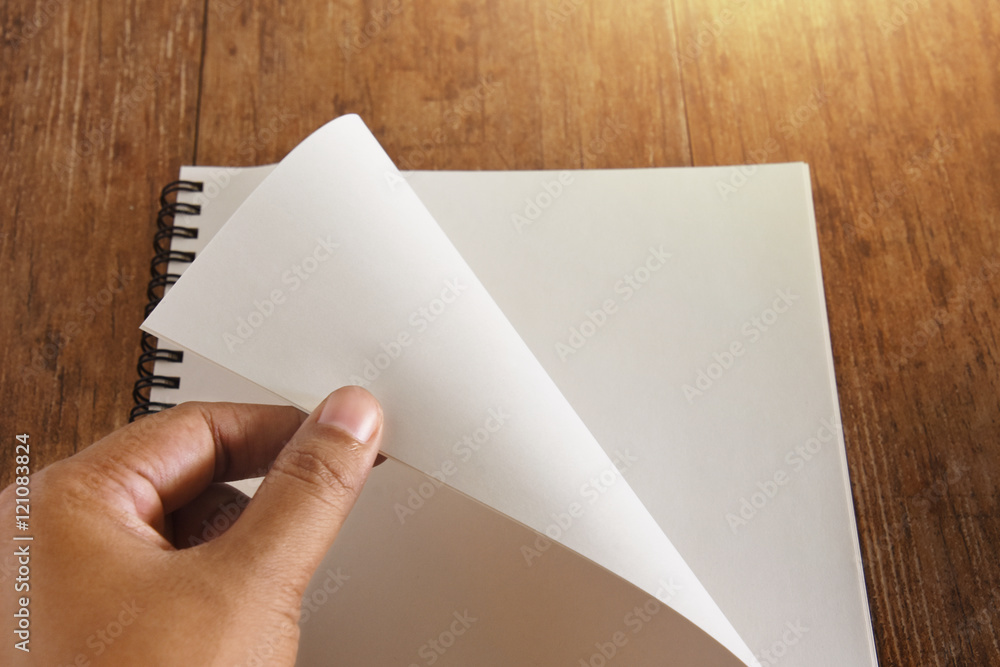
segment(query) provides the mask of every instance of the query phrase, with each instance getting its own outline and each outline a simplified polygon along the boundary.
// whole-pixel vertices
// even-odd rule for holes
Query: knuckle
[[[180,429],[194,433],[207,431],[215,438],[217,431],[217,426],[209,404],[201,402],[186,402],[158,414],[164,415],[163,422],[171,421],[171,429]],[[161,425],[151,422],[150,426],[155,427]]]
[[[201,426],[202,412],[198,407],[203,404],[189,402],[146,416],[107,436],[105,440],[113,439],[123,443],[128,443],[134,446],[140,445],[160,431],[169,430],[181,433],[186,437],[190,437]]]
[[[50,481],[67,500],[89,500],[96,496],[101,496],[106,494],[110,484],[120,479],[121,475],[117,462],[106,460],[94,460],[90,461],[75,462],[73,468],[66,466],[59,467],[53,466],[50,472]]]
[[[344,498],[357,495],[363,483],[342,458],[321,450],[319,446],[292,447],[284,451],[275,462],[273,471],[280,475],[297,480],[303,484],[307,490],[322,499],[333,504]]]

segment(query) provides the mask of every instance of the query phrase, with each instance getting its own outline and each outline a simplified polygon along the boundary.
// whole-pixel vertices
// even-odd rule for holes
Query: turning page
[[[683,634],[706,632],[735,656],[718,664],[754,664],[751,653],[593,436],[360,119],[349,115],[325,125],[289,154],[249,197],[142,325],[151,334],[174,342],[254,382],[305,410],[312,410],[334,387],[361,383],[378,396],[386,411],[384,453],[537,532],[540,546],[548,538],[588,558],[666,604],[672,626]],[[678,582],[675,590],[664,591],[663,581]]]

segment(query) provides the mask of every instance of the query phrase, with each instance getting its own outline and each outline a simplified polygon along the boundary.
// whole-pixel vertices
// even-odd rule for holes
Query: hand
[[[3,585],[0,608],[5,628],[0,664],[61,665],[292,665],[297,651],[299,610],[306,585],[334,540],[376,460],[383,418],[378,403],[364,388],[344,387],[331,394],[310,417],[291,407],[211,403],[184,404],[122,428],[84,450],[30,477],[32,543],[7,541],[6,553],[28,544],[30,551],[30,592],[14,593],[14,573]],[[14,648],[10,627],[19,595],[30,595],[30,655]],[[266,478],[252,500],[223,482],[262,475]],[[0,493],[0,517],[14,517],[15,496],[13,486]]]

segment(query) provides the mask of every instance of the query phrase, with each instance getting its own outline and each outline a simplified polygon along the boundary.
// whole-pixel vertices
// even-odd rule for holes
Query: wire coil
[[[157,229],[153,241],[154,255],[150,263],[150,279],[147,285],[147,302],[144,313],[147,317],[161,300],[167,287],[175,283],[180,276],[169,272],[170,263],[191,263],[195,257],[194,252],[172,250],[170,246],[173,238],[198,238],[198,228],[174,225],[175,215],[200,216],[201,209],[200,205],[176,201],[176,192],[202,192],[203,182],[179,180],[170,183],[162,189],[159,200],[160,206],[157,216]],[[157,348],[157,338],[143,331],[141,342],[142,352],[137,363],[138,378],[134,384],[132,394],[134,405],[130,412],[129,421],[134,421],[140,417],[166,409],[176,404],[150,400],[150,390],[155,387],[175,389],[181,385],[179,376],[155,375],[155,362],[179,363],[183,362],[183,351]]]

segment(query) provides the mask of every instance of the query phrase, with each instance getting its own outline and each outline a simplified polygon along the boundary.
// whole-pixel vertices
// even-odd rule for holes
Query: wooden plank
[[[995,173],[1000,93],[997,68],[1000,21],[980,3],[966,1],[873,3],[865,2],[755,3],[719,0],[680,0],[677,9],[685,95],[695,164],[804,160],[811,164],[826,292],[856,510],[880,658],[884,665],[1000,664],[996,627],[1000,626],[1000,571],[996,566],[995,545],[1000,543],[996,487],[1000,466],[992,447],[998,438],[997,323],[1000,259],[995,231],[1000,200]]]
[[[560,5],[524,2],[458,2],[418,3],[413,0],[385,0],[378,2],[313,3],[283,12],[236,0],[210,1],[199,158],[201,164],[257,164],[277,161],[304,136],[338,114],[359,112],[400,167],[431,169],[510,169],[667,165],[688,164],[688,148],[676,67],[671,66],[674,51],[672,13],[659,2],[616,4],[567,0]],[[638,96],[642,105],[622,104]]]
[[[24,432],[31,434],[34,470],[73,453],[127,420],[148,275],[157,191],[193,153],[203,7],[201,2],[162,3],[133,0],[114,3],[83,0],[72,2],[8,2],[0,10],[4,34],[0,89],[0,115],[4,120],[4,160],[0,161],[2,281],[0,285],[0,385],[6,404],[3,410],[3,438]],[[9,461],[0,462],[2,486],[11,481]]]

